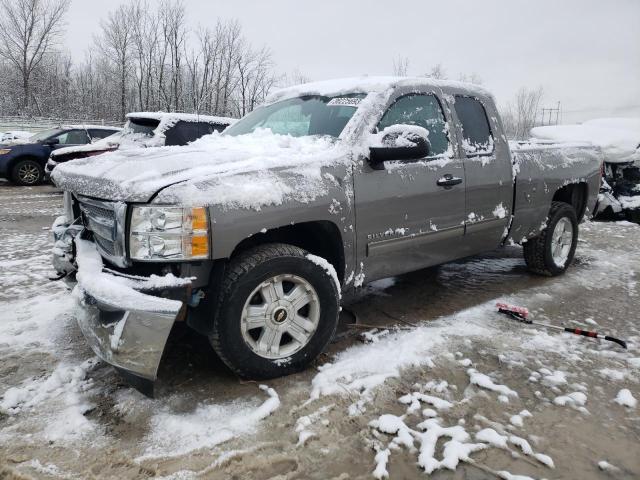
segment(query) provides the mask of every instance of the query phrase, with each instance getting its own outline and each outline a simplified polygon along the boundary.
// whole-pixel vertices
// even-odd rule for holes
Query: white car
[[[54,168],[60,163],[76,159],[89,157],[116,150],[124,150],[150,147],[178,145],[185,145],[205,135],[218,131],[220,132],[237,120],[232,118],[180,113],[148,112],[136,112],[127,114],[127,123],[122,131],[91,144],[58,149],[53,151],[45,167],[45,175],[49,178]]]
[[[33,134],[32,132],[24,131],[8,131],[2,133],[0,137],[0,143],[4,143],[11,142],[17,140],[21,140],[26,139],[32,136]]]

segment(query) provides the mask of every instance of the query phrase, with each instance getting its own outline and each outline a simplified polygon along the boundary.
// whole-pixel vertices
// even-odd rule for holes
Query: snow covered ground
[[[248,478],[438,478],[510,479],[545,478],[639,478],[640,470],[637,448],[640,432],[640,325],[636,314],[640,308],[640,226],[624,222],[582,224],[576,263],[564,277],[552,279],[531,276],[526,272],[519,247],[510,247],[486,255],[369,284],[348,307],[361,323],[379,328],[346,329],[314,368],[300,374],[262,384],[238,381],[216,358],[205,340],[183,329],[174,329],[160,374],[157,399],[147,399],[124,384],[113,371],[92,356],[72,318],[71,301],[62,284],[47,281],[49,256],[46,230],[62,201],[50,188],[19,189],[0,185],[1,198],[22,198],[0,204],[0,415],[0,478]],[[629,341],[628,352],[610,343],[531,328],[507,320],[493,311],[497,300],[528,306],[537,321],[605,331]]]

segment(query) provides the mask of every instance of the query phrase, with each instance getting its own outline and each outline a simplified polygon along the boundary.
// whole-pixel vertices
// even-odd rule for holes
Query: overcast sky
[[[580,121],[590,117],[616,114],[621,116],[640,115],[640,0],[392,0],[327,0],[319,1],[291,0],[184,0],[192,27],[214,25],[218,17],[239,20],[248,39],[256,46],[266,45],[271,48],[278,72],[290,72],[296,69],[314,80],[365,74],[393,74],[393,59],[402,56],[410,58],[409,74],[423,74],[440,62],[450,78],[457,79],[460,73],[476,73],[482,78],[484,86],[493,91],[499,103],[507,102],[521,86],[543,86],[545,107],[561,101],[564,121]],[[73,0],[68,16],[67,47],[76,59],[82,58],[103,18],[121,2],[112,0]]]

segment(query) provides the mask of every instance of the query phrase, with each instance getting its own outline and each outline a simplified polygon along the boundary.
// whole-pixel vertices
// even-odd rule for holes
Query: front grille
[[[83,211],[88,215],[95,218],[99,218],[106,219],[111,221],[115,221],[115,215],[114,210],[105,206],[100,206],[83,202],[81,202],[81,207]]]
[[[94,239],[99,248],[110,256],[116,256],[115,247],[115,242],[106,240],[100,236],[94,233]]]
[[[104,258],[118,266],[122,267],[126,266],[124,251],[124,217],[126,208],[124,204],[113,202],[100,201],[79,196],[78,200],[79,206],[82,213],[82,221],[86,229],[91,232],[98,249]]]

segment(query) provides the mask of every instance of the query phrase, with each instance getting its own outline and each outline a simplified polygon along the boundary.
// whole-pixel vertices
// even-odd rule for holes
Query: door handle
[[[436,182],[438,186],[441,186],[447,188],[463,183],[463,179],[458,177],[455,177],[450,174],[446,174],[442,177]]]

